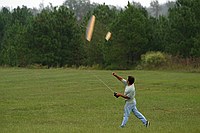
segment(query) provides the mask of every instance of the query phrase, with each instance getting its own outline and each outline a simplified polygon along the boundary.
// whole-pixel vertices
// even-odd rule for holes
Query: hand
[[[116,73],[114,72],[111,74],[114,76],[116,76]]]
[[[117,98],[121,96],[123,94],[115,92],[114,91],[114,96]]]

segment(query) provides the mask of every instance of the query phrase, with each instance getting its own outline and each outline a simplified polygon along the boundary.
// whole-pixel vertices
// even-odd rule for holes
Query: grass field
[[[127,133],[200,133],[200,73],[194,73],[172,72],[148,71],[114,71],[125,78],[129,75],[134,75],[136,78],[136,91],[137,107],[146,117],[151,123],[150,128],[144,127],[140,121],[132,114],[130,115],[129,120],[125,128],[122,129],[118,128],[122,121],[124,100],[121,98],[116,99],[113,95],[94,75],[98,76],[100,78],[109,86],[114,90],[118,92],[123,92],[123,85],[111,75],[112,71],[81,70],[63,69],[30,69],[8,68],[0,68],[0,132],[5,133],[80,133],[116,133],[120,132]]]

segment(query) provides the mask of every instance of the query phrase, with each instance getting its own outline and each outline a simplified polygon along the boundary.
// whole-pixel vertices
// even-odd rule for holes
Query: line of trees
[[[50,5],[41,9],[30,9],[25,6],[16,8],[12,10],[3,6],[0,11],[0,65],[18,66],[22,66],[22,67],[35,64],[40,64],[50,67],[77,66],[91,66],[97,64],[105,68],[128,68],[137,64],[140,60],[141,55],[142,55],[149,51],[159,51],[174,55],[178,55],[184,58],[193,57],[193,58],[200,57],[200,7],[200,0],[177,0],[172,7],[170,6],[167,17],[156,14],[156,17],[152,17],[147,11],[147,10],[138,3],[133,2],[129,2],[125,8],[121,9],[113,6],[109,6],[104,4],[100,5],[95,3],[92,3],[88,0],[66,0],[61,7],[55,7]],[[96,15],[96,21],[93,37],[91,42],[87,42],[85,39],[85,32],[88,21],[91,15]],[[112,37],[110,41],[105,41],[105,36],[108,31],[112,32]],[[157,10],[157,1],[152,4],[152,8],[155,6]]]

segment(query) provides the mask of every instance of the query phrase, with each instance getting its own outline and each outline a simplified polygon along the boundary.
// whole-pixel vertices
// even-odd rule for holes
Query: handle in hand
[[[117,99],[119,96],[117,94],[117,92],[114,92],[114,95]]]

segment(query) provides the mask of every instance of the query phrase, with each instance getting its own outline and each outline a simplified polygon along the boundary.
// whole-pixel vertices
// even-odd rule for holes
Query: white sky
[[[43,2],[44,2],[45,7],[46,6],[50,4],[48,3],[52,3],[54,7],[55,6],[58,6],[62,4],[65,0],[0,0],[0,7],[4,6],[8,7],[15,8],[18,6],[20,6],[20,8],[23,4],[24,5],[31,8],[34,7],[39,7],[39,4]],[[112,5],[119,6],[123,7],[127,5],[128,1],[128,0],[90,0],[92,4],[92,2],[100,3],[100,4],[104,3],[108,5]],[[135,2],[140,2],[143,6],[147,7],[151,4],[149,3],[153,0],[134,0]],[[174,0],[158,0],[160,4],[162,4],[168,1],[176,1]],[[129,0],[131,3],[133,0]]]

